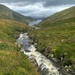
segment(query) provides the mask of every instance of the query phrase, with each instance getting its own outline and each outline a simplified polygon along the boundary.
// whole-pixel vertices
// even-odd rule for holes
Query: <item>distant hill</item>
[[[24,16],[16,12],[5,6],[1,4],[0,5],[0,19],[13,20],[21,22],[29,23],[29,22],[33,21],[33,18],[26,16]]]
[[[51,16],[50,16],[44,20],[44,21],[37,25],[38,26],[43,27],[41,28],[45,27],[48,27],[49,25],[52,26],[50,25],[55,25],[55,23],[63,22],[62,23],[65,21],[73,21],[75,18],[75,6],[73,7],[72,7],[63,11],[56,13]]]

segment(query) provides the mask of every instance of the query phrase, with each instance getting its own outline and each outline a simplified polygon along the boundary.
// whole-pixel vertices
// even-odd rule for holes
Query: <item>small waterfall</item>
[[[58,68],[53,65],[51,61],[41,54],[40,52],[36,51],[36,50],[35,46],[29,43],[31,41],[28,37],[27,33],[23,33],[25,34],[20,34],[19,38],[17,40],[17,44],[20,48],[21,46],[21,51],[23,51],[25,55],[26,55],[30,58],[28,59],[31,59],[31,61],[35,60],[33,61],[37,64],[38,68],[40,71],[42,75],[61,75],[58,70]]]

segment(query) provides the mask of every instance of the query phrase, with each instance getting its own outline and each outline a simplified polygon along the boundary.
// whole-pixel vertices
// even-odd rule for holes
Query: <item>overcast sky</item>
[[[7,6],[15,11],[17,11],[17,12],[22,14],[26,16],[37,17],[46,17],[51,15],[57,12],[68,8],[72,6],[75,6],[75,0],[0,0],[0,4],[3,4]]]

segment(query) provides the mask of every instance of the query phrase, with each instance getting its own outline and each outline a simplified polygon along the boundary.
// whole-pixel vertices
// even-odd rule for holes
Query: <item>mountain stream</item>
[[[39,52],[37,50],[35,47],[36,46],[30,43],[32,40],[30,40],[27,33],[23,33],[25,34],[20,34],[19,38],[17,40],[17,44],[20,48],[21,46],[21,51],[25,53],[24,54],[28,56],[28,57],[32,62],[34,60],[33,64],[34,63],[36,63],[38,68],[40,71],[41,75],[61,75],[58,70],[60,69],[58,68],[55,66],[54,66],[52,62]]]

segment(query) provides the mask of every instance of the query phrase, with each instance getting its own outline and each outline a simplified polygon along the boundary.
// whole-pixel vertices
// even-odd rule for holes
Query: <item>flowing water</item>
[[[17,44],[20,48],[21,46],[21,51],[23,51],[25,55],[26,55],[30,58],[28,59],[35,60],[34,63],[36,63],[39,70],[40,70],[41,74],[42,75],[61,75],[58,70],[58,68],[53,65],[51,61],[44,56],[39,52],[37,51],[34,45],[33,45],[29,43],[33,40],[30,40],[27,34],[28,33],[23,33],[25,34],[20,34],[19,38],[17,40]]]

